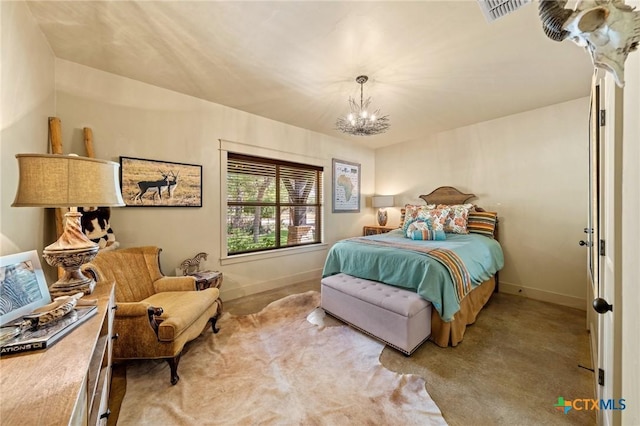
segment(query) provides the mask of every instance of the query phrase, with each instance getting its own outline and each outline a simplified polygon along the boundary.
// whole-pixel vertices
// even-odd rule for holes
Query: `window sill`
[[[318,251],[326,251],[328,246],[326,243],[320,243],[307,246],[284,248],[266,252],[248,253],[222,257],[220,261],[221,266],[242,263],[286,256],[293,254],[299,254]]]

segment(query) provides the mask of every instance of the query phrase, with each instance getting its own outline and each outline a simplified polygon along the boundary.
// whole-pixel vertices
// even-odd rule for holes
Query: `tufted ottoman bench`
[[[431,334],[431,304],[416,293],[411,291],[340,273],[321,279],[321,307],[329,314],[376,338],[408,355],[415,351]]]

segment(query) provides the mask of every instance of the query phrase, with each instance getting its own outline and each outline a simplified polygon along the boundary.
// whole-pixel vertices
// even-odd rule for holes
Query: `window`
[[[227,167],[227,255],[278,249],[287,247],[321,243],[322,183],[323,167],[308,165],[228,152]]]

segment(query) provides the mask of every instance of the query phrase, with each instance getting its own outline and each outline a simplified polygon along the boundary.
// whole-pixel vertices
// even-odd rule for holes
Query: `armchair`
[[[169,364],[171,372],[171,384],[175,385],[179,379],[177,371],[181,353],[185,344],[199,336],[210,321],[213,333],[217,333],[216,322],[223,310],[218,288],[211,288],[196,292],[195,278],[190,276],[170,277],[162,275],[159,260],[160,248],[148,246],[100,252],[93,261],[82,266],[85,274],[91,274],[96,281],[115,281],[116,309],[113,328],[118,337],[113,344],[113,356],[115,360],[136,359],[165,359]]]

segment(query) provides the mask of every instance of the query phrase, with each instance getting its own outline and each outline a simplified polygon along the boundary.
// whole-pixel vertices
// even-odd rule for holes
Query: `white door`
[[[600,256],[597,248],[600,238],[600,208],[601,204],[600,197],[600,153],[601,149],[600,140],[601,133],[600,120],[600,112],[601,108],[599,79],[594,76],[591,92],[589,143],[589,190],[588,223],[584,230],[585,238],[579,244],[587,247],[588,279],[587,292],[587,328],[590,332],[590,337],[592,364],[597,372],[599,343],[598,336],[598,327],[599,315],[592,307],[593,300],[599,297],[600,274],[599,269]],[[594,381],[594,394],[598,392],[597,381]]]
[[[600,81],[600,100],[601,108],[604,112],[604,125],[600,127],[600,182],[599,241],[594,241],[599,257],[599,276],[598,295],[601,300],[597,323],[597,337],[598,343],[596,373],[597,390],[596,398],[607,402],[614,401],[609,409],[598,409],[598,425],[619,425],[621,417],[619,410],[614,409],[621,396],[621,306],[620,300],[621,294],[621,211],[622,137],[622,90],[616,86],[609,73]]]

